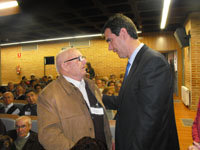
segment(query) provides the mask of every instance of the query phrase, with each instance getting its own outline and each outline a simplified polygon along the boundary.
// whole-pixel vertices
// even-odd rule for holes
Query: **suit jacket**
[[[163,55],[157,52],[152,50],[145,45],[140,49],[140,50],[136,56],[126,80],[124,80],[121,88],[118,97],[110,97],[105,95],[103,98],[104,105],[108,108],[113,109],[117,109],[118,112],[116,120],[116,129],[115,133],[116,145],[116,150],[178,150],[179,146],[177,133],[174,114],[173,97],[173,81],[172,76],[169,65]]]
[[[38,140],[38,136],[37,133],[33,132],[34,131],[30,131],[30,135],[28,140],[26,142],[23,148],[21,149],[24,150],[44,150],[44,149],[41,144],[40,144]],[[7,132],[7,135],[11,137],[13,140],[14,142],[17,138],[17,134],[16,130],[11,130]],[[16,148],[14,144],[14,147],[11,149],[13,150],[17,149]]]
[[[53,81],[46,87],[43,90],[39,95],[37,104],[38,112],[39,141],[43,145],[45,149],[50,150],[68,150],[79,140],[84,136],[88,136],[94,138],[95,136],[93,121],[92,120],[85,101],[81,93],[78,88],[77,88],[72,84],[65,80],[64,76],[60,76],[54,81]],[[107,141],[107,145],[111,150],[111,145],[112,139],[108,120],[106,115],[104,115],[104,128],[106,140]],[[85,79],[85,81],[88,85],[93,94],[96,96],[97,100],[101,100],[101,96],[100,92],[95,84],[91,80]]]
[[[24,113],[27,111],[31,113],[29,114],[32,116],[37,116],[37,104],[28,104],[24,105],[19,115],[28,115]]]
[[[13,114],[15,111],[19,113],[15,114],[18,115],[20,112],[21,111],[19,107],[18,107],[14,104],[13,106],[9,108],[6,114]],[[0,107],[0,113],[5,113],[5,106],[3,105],[1,106]]]

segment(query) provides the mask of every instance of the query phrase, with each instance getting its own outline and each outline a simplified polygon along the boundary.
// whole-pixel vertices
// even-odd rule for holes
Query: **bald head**
[[[60,70],[61,72],[61,66],[63,62],[69,59],[70,59],[71,56],[74,51],[79,51],[74,48],[68,48],[70,49],[65,49],[61,51],[61,52],[57,54],[56,59],[56,68],[58,73],[61,74]]]
[[[81,52],[74,48],[70,48],[60,52],[56,57],[56,67],[59,74],[64,75],[71,78],[76,80],[80,80],[84,77],[86,73],[85,69],[86,61],[85,57],[82,56]]]

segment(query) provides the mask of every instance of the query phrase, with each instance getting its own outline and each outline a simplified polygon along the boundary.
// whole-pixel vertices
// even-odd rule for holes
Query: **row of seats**
[[[19,117],[18,115],[4,114],[0,114],[0,117],[2,121],[6,127],[6,131],[15,129],[15,120]],[[32,126],[31,130],[35,132],[38,132],[37,120],[37,116],[29,116],[32,120]]]

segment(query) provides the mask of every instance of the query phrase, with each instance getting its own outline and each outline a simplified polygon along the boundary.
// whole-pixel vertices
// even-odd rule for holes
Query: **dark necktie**
[[[124,78],[125,80],[128,75],[128,71],[131,65],[129,62],[129,60],[126,67],[126,72]]]

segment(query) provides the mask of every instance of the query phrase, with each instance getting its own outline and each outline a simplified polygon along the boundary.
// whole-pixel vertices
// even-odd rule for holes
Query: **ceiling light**
[[[32,43],[47,42],[54,41],[65,40],[74,39],[85,38],[96,37],[100,37],[103,35],[101,34],[92,34],[90,35],[81,35],[77,36],[65,37],[56,38],[48,39],[37,40],[31,41],[17,42],[14,43],[0,44],[0,46],[7,46],[14,45],[25,44]]]
[[[18,5],[17,1],[9,1],[7,2],[1,2],[0,5],[0,10],[3,9],[5,9],[18,6]]]
[[[165,28],[167,18],[170,4],[171,2],[171,0],[164,0],[164,2],[162,14],[162,18],[160,28],[163,29]]]

